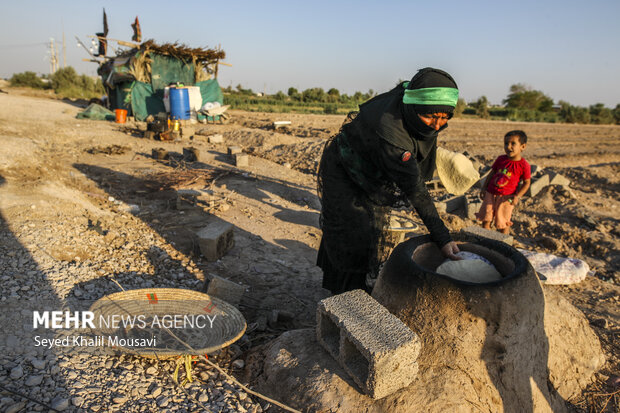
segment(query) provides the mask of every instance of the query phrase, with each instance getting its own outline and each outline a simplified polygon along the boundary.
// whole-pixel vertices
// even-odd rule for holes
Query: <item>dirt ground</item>
[[[44,289],[63,301],[83,283],[115,277],[126,287],[183,285],[200,290],[208,274],[216,274],[247,286],[248,290],[240,308],[249,326],[241,353],[288,330],[314,326],[316,302],[330,294],[321,288],[321,271],[314,265],[321,232],[318,226],[320,204],[316,195],[316,169],[324,142],[338,130],[344,116],[253,113],[232,110],[229,125],[187,125],[179,143],[141,139],[145,124],[132,121],[122,126],[111,122],[75,119],[82,108],[79,103],[52,99],[4,86],[0,99],[0,226],[7,231],[5,247],[11,242],[40,268],[56,263],[80,267],[84,278],[64,279],[46,276],[33,289]],[[617,388],[606,384],[620,374],[620,219],[620,126],[573,125],[453,119],[439,144],[453,151],[465,151],[488,165],[502,152],[502,136],[510,129],[524,129],[530,138],[524,157],[532,164],[563,174],[571,180],[570,190],[554,186],[523,202],[514,217],[514,237],[521,247],[585,260],[595,274],[573,286],[545,286],[560,291],[585,314],[602,343],[608,362],[593,385],[573,404],[578,412],[597,408],[618,409]],[[234,224],[235,247],[222,259],[211,263],[201,257],[194,233],[217,217]],[[210,201],[181,211],[176,208],[176,189],[209,189]],[[199,150],[199,162],[155,161],[151,150],[161,147],[177,156],[189,145]],[[236,168],[227,153],[227,146],[237,145],[250,155],[249,167]],[[473,224],[464,215],[443,214],[446,224],[454,231]],[[225,143],[211,144],[204,135],[221,134]],[[274,130],[271,124],[278,120],[292,121],[290,126]],[[109,282],[102,290],[108,293],[118,291]],[[19,269],[21,261],[5,266]],[[2,278],[4,290],[10,281]],[[442,189],[432,193],[441,198]],[[103,228],[101,235],[91,229]]]

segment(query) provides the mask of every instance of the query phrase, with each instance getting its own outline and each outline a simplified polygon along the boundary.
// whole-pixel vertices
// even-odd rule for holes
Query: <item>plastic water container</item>
[[[189,94],[187,88],[170,88],[170,108],[171,118],[185,120],[190,118]]]

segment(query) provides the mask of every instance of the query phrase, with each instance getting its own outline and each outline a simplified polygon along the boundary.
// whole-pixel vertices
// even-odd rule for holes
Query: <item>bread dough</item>
[[[478,259],[465,259],[457,261],[448,260],[441,264],[436,270],[437,273],[445,275],[455,279],[476,283],[484,283],[496,281],[502,279],[501,275],[493,265]]]

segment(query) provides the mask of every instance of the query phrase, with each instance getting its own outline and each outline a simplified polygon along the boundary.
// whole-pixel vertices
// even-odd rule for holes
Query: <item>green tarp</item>
[[[143,121],[150,115],[156,115],[161,112],[165,112],[165,108],[163,100],[163,89],[154,91],[151,84],[135,81],[131,90],[131,109],[136,120]],[[196,84],[200,89],[203,105],[207,102],[218,102],[223,105],[223,94],[219,84],[216,79],[210,79]]]
[[[223,95],[217,80],[212,79],[194,84],[195,74],[195,66],[191,60],[187,61],[170,56],[153,53],[149,53],[151,73],[151,82],[147,83],[136,81],[127,81],[127,77],[130,73],[130,65],[132,60],[128,58],[120,58],[105,66],[106,70],[100,70],[103,80],[110,80],[106,84],[110,86],[108,90],[111,108],[123,108],[128,110],[128,115],[133,115],[137,121],[143,121],[150,115],[156,115],[161,112],[165,112],[165,107],[163,101],[164,88],[172,84],[180,83],[186,86],[200,86],[203,106],[206,102],[218,102],[223,105]]]
[[[164,89],[164,88],[172,83],[180,83],[187,86],[194,84],[195,75],[194,70],[194,66],[191,60],[187,62],[173,57],[156,54],[151,54],[151,84],[154,91],[157,92]]]
[[[115,113],[102,106],[95,103],[92,103],[83,111],[77,114],[76,118],[81,119],[106,120],[115,120],[116,118]]]
[[[165,108],[163,100],[163,89],[154,93],[151,84],[136,81],[132,87],[131,96],[131,103],[133,114],[136,120],[143,121],[150,115],[156,115],[161,112],[165,112]]]

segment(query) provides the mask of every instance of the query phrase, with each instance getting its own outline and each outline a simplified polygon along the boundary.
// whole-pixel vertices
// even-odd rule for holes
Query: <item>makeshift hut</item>
[[[108,96],[108,108],[113,109],[125,109],[139,121],[143,121],[150,115],[166,112],[164,101],[164,91],[167,86],[179,83],[185,86],[199,86],[203,105],[209,102],[223,103],[223,95],[217,80],[218,62],[225,57],[225,51],[218,49],[192,48],[181,44],[171,44],[157,45],[151,39],[129,50],[118,51],[117,56],[108,58],[99,65],[98,73],[101,77]]]

